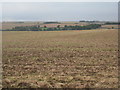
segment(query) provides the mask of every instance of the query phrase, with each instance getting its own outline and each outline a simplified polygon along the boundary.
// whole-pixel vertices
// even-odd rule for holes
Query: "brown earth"
[[[7,31],[3,32],[3,83],[3,87],[14,87],[21,88],[25,87],[44,88],[78,88],[117,88],[118,86],[118,58],[117,60],[118,46],[118,31],[113,29],[107,29],[103,30],[99,30],[67,31],[36,31],[38,32],[30,31]]]

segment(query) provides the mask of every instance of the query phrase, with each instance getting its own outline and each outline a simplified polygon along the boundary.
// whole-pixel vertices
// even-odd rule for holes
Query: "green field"
[[[3,57],[3,87],[11,87],[18,88],[25,87],[44,88],[48,87],[53,88],[104,88],[117,88],[118,86],[118,61],[117,57],[118,49],[118,31],[113,29],[98,29],[100,30],[68,31],[35,31],[37,32],[31,31],[3,31],[3,51],[2,49]]]

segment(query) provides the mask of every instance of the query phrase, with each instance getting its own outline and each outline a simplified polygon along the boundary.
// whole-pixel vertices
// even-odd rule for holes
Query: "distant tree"
[[[38,28],[40,28],[40,25],[38,25]]]
[[[67,26],[68,25],[63,26],[66,28]]]
[[[57,28],[60,28],[60,25],[57,25]]]
[[[44,26],[44,28],[47,28],[47,26]]]

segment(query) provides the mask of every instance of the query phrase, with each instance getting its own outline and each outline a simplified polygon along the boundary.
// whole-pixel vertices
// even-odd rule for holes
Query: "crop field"
[[[4,29],[3,30],[7,29],[11,29],[18,26],[31,26],[40,25],[40,27],[45,27],[43,26],[50,27],[58,27],[56,26],[60,25],[60,27],[64,27],[66,25],[71,26],[69,25],[73,26],[77,25],[81,26],[90,24],[89,23],[83,22],[60,22],[60,24],[55,23],[53,24],[49,23],[51,24],[44,24],[44,22],[3,22],[2,24],[2,28],[0,25],[0,29]],[[1,23],[0,22],[0,24],[1,24]]]
[[[32,26],[40,24],[42,24],[42,22],[2,22],[2,29],[11,29],[17,26]],[[1,27],[0,26],[0,28],[1,28]]]
[[[116,25],[102,25],[103,28],[116,28],[120,27],[120,26]]]
[[[91,30],[69,31],[3,31],[3,41],[2,45],[3,49],[2,51],[3,55],[3,61],[2,59],[3,65],[3,87],[14,88],[31,88],[29,87],[36,88],[117,88],[118,86],[118,55],[117,57],[118,51],[118,30],[114,29],[100,29],[96,30]]]

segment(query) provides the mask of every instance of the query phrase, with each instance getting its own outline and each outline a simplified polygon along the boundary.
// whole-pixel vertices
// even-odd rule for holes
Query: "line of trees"
[[[86,30],[95,29],[101,27],[101,25],[99,24],[89,24],[91,25],[81,26],[77,26],[79,25],[73,26],[69,26],[65,25],[64,27],[60,27],[60,25],[59,25],[56,27],[51,27],[43,26],[45,27],[40,27],[40,25],[36,26],[23,26],[15,27],[11,29],[7,29],[8,32],[8,30],[11,31],[54,31],[67,30]]]
[[[52,24],[57,23],[55,24],[60,24],[60,22],[44,22],[44,24]]]
[[[120,22],[107,22],[104,24],[111,25],[116,25],[120,24]]]

